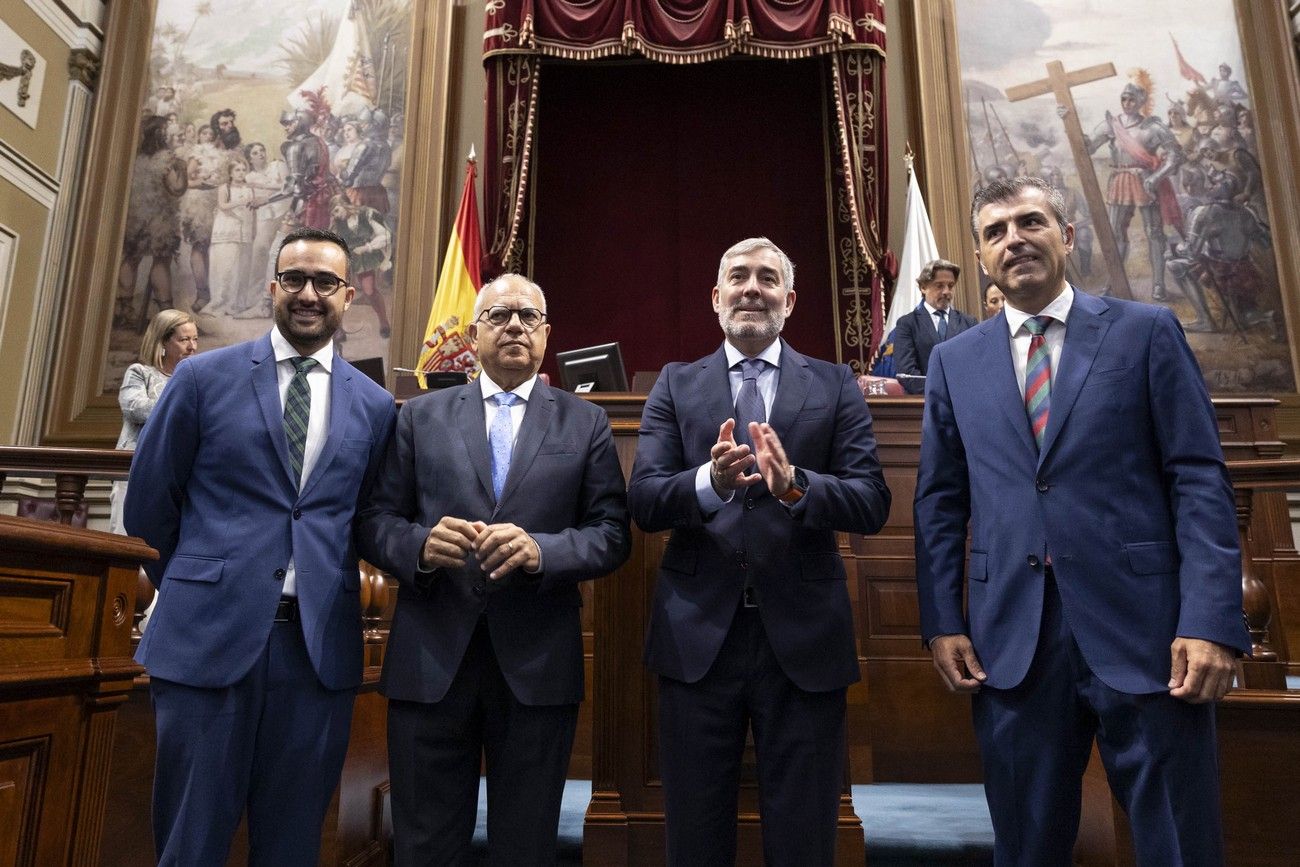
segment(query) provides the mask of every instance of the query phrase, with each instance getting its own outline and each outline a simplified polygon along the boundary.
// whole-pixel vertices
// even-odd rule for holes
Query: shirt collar
[[[272,326],[270,336],[276,363],[302,355],[289,342],[279,330],[278,326]],[[310,356],[318,362],[319,366],[327,372],[332,372],[332,362],[334,358],[334,343],[331,339],[325,345]]]
[[[923,308],[932,316],[936,315],[938,313],[938,309],[930,305],[928,302],[922,301],[921,303]],[[951,306],[945,310],[945,315],[952,310]]]
[[[485,373],[480,373],[478,380],[481,385],[483,399],[487,400],[504,390]],[[537,379],[537,374],[534,375],[511,391],[526,403],[529,399]]]
[[[781,339],[778,337],[756,357],[765,361],[772,366],[778,368],[780,367],[781,346]],[[729,341],[724,341],[724,348],[726,355],[729,369],[734,367],[747,357]]]
[[[1048,316],[1062,324],[1066,322],[1073,303],[1075,289],[1067,282],[1063,291],[1059,293],[1056,297],[1037,314],[1031,314],[1018,310],[1008,302],[1004,303],[1004,308],[1010,334],[1014,338],[1019,332],[1025,321],[1035,315]]]

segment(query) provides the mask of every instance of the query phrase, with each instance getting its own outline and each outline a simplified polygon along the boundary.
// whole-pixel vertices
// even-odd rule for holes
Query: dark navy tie
[[[937,310],[935,314],[939,317],[937,329],[939,340],[942,341],[946,339],[948,333],[947,312],[949,311],[945,310]]]
[[[753,447],[753,441],[749,434],[748,426],[750,422],[763,423],[767,420],[764,402],[758,387],[758,378],[768,363],[761,359],[745,359],[741,361],[742,373],[742,383],[736,399],[736,427],[735,438],[738,443],[745,443]]]

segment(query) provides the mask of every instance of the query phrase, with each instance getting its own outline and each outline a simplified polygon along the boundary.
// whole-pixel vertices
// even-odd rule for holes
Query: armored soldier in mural
[[[1183,326],[1189,333],[1221,330],[1209,312],[1205,291],[1206,286],[1214,291],[1222,306],[1227,323],[1240,333],[1257,325],[1279,324],[1272,310],[1263,308],[1270,287],[1251,257],[1252,247],[1268,248],[1272,245],[1268,227],[1248,208],[1238,201],[1242,183],[1235,175],[1222,171],[1213,178],[1211,201],[1193,210],[1185,244],[1177,246],[1177,257],[1170,262],[1170,270],[1191,301],[1197,314],[1196,320]]]
[[[1184,154],[1176,138],[1164,122],[1150,113],[1148,90],[1132,82],[1123,88],[1120,97],[1121,113],[1117,117],[1107,112],[1106,118],[1084,142],[1089,154],[1105,143],[1110,148],[1111,170],[1106,196],[1108,215],[1115,233],[1121,261],[1127,260],[1129,227],[1135,211],[1140,212],[1147,240],[1153,287],[1152,300],[1166,301],[1164,282],[1166,250],[1165,224],[1182,231],[1182,216],[1169,177],[1184,160]]]
[[[388,140],[388,123],[386,115],[382,111],[374,110],[366,127],[366,137],[356,145],[340,176],[340,180],[349,201],[354,205],[367,207],[385,215],[389,209],[388,194],[382,183],[385,172],[389,169],[392,150]]]
[[[330,221],[329,203],[333,190],[333,177],[329,170],[329,152],[325,141],[312,130],[315,115],[307,109],[294,110],[281,113],[280,123],[286,132],[286,139],[281,146],[281,152],[287,166],[286,193],[291,201],[289,216],[297,225],[314,228],[328,228]]]

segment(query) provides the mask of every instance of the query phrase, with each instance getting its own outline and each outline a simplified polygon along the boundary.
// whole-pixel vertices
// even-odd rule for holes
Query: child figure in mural
[[[181,220],[183,239],[190,244],[190,264],[195,286],[195,298],[191,307],[196,314],[210,303],[209,253],[217,200],[217,188],[221,181],[221,171],[227,155],[214,144],[215,134],[210,126],[202,126],[197,131],[198,141],[190,151],[188,162],[188,188],[181,201]]]
[[[211,315],[228,315],[235,312],[239,294],[247,276],[255,233],[254,190],[247,180],[250,166],[240,151],[232,151],[223,170],[224,181],[218,189],[217,208],[214,218],[211,238],[210,257],[212,303],[208,310]]]
[[[159,310],[171,307],[173,294],[171,264],[180,247],[180,218],[179,203],[187,188],[186,165],[168,149],[166,138],[166,117],[150,116],[142,124],[141,139],[132,174],[130,200],[118,277],[118,290],[112,323],[115,328],[136,327],[142,334],[150,318],[150,305]],[[145,298],[138,315],[134,308],[138,269],[145,256],[151,259]]]
[[[378,320],[380,337],[390,337],[391,330],[383,297],[376,284],[376,273],[391,270],[391,236],[380,213],[369,206],[353,204],[345,195],[336,195],[330,200],[331,230],[346,240],[352,251],[352,279],[373,308]]]
[[[270,160],[267,148],[263,142],[253,142],[244,147],[250,166],[247,180],[253,191],[253,202],[255,217],[254,237],[247,271],[233,305],[235,319],[270,318],[271,308],[267,288],[274,272],[273,245],[283,218],[288,212],[290,204],[288,198],[282,195],[287,177],[287,167],[282,159]]]

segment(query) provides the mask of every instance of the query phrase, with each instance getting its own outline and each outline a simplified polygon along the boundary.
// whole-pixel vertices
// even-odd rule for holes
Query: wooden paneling
[[[0,864],[94,864],[99,862],[115,720],[140,668],[130,658],[131,616],[139,563],[155,558],[155,552],[137,540],[43,522],[0,516]]]

